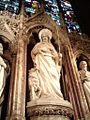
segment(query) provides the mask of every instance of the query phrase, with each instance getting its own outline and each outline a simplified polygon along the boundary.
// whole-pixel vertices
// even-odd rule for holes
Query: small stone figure
[[[81,70],[79,72],[80,77],[82,82],[85,94],[89,103],[90,106],[90,73],[87,69],[87,62],[85,61],[81,61],[80,64],[80,68]]]
[[[3,47],[1,43],[0,44],[0,118],[1,118],[2,104],[3,106],[4,97],[5,93],[4,95],[5,91],[6,80],[7,78],[10,73],[10,70],[9,65],[10,64],[6,63],[6,59],[5,61],[2,56],[3,54]]]

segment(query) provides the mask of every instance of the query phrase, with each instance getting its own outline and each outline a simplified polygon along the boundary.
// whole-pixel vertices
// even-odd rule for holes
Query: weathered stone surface
[[[44,98],[43,98],[33,101],[27,103],[27,111],[28,117],[32,120],[56,120],[54,119],[59,120],[70,120],[70,118],[71,118],[73,114],[73,110],[71,104],[69,102],[62,99],[63,100],[59,99],[60,100],[52,98],[46,98],[48,97]]]
[[[52,115],[46,116],[47,115],[43,116],[37,116],[31,117],[31,120],[69,120],[69,118],[65,116],[57,115]]]

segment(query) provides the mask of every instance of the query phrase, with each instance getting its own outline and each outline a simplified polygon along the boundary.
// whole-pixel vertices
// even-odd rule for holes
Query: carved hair
[[[81,69],[83,64],[87,65],[87,62],[83,60],[83,61],[80,62],[79,66]]]

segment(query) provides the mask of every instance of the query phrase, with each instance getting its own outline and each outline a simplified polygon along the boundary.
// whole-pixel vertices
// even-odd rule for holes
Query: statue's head
[[[52,32],[48,29],[42,29],[39,33],[39,38],[41,42],[50,42],[50,41],[52,37]]]
[[[79,65],[80,69],[83,70],[87,70],[87,62],[85,61],[81,61]]]
[[[3,54],[3,46],[1,42],[0,45],[0,54]]]

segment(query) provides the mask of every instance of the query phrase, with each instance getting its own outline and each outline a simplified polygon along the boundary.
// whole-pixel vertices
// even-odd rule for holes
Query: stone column
[[[12,59],[11,63],[12,61],[11,68],[11,72],[10,85],[9,94],[8,103],[7,114],[6,119],[9,120],[10,116],[12,109],[11,111],[12,104],[13,90],[14,83],[15,73],[15,68],[16,64],[15,66],[16,60],[16,54],[12,54]]]
[[[8,115],[7,120],[25,120],[25,105],[26,89],[26,60],[27,48],[27,44],[23,39],[24,37],[22,35],[22,31],[21,31],[18,38],[17,43],[17,52],[16,59],[15,57],[13,62],[15,62],[12,65],[12,74],[11,72],[12,76],[11,83],[10,94],[9,107],[9,111]]]
[[[77,72],[75,68],[74,56],[73,55],[71,48],[68,46],[64,46],[64,50],[65,64],[68,81],[68,84],[70,89],[69,94],[70,92],[69,96],[73,105],[74,110],[75,114],[75,119],[80,119],[80,120],[85,118],[86,111],[87,107],[84,103],[84,99],[82,95],[82,92],[81,87],[79,82],[79,78],[77,74]]]
[[[66,59],[63,60],[65,67],[66,73],[66,77],[65,82],[67,79],[67,87],[66,85],[67,88],[70,101],[72,104],[74,111],[74,118],[77,120],[78,118],[77,104],[75,100],[75,95],[73,91],[74,91],[73,88],[71,81],[70,73],[71,69],[70,72],[68,66],[69,60],[68,62],[66,55],[67,57],[66,51],[63,51],[63,57]],[[75,89],[75,86],[74,87]]]

